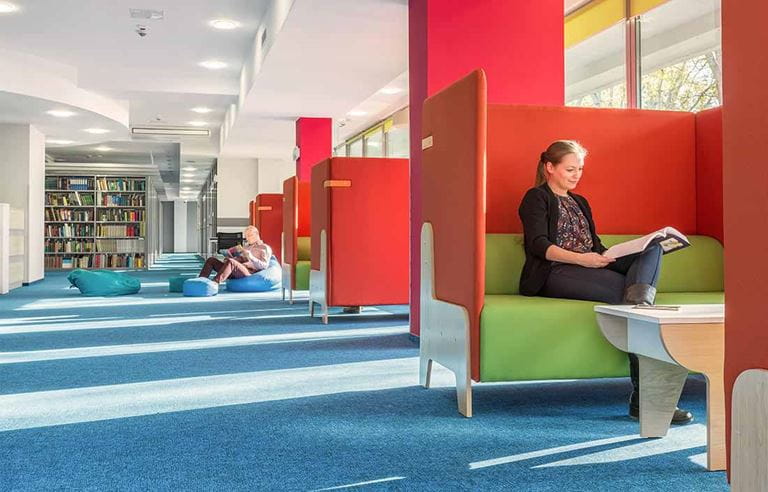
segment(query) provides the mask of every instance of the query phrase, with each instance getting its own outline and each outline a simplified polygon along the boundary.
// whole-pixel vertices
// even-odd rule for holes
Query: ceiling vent
[[[131,18],[135,19],[152,20],[164,20],[164,12],[161,10],[144,9],[140,9],[130,8],[129,10]]]
[[[210,129],[206,129],[185,127],[132,127],[130,132],[134,135],[148,135],[172,137],[177,136],[182,137],[210,137]]]

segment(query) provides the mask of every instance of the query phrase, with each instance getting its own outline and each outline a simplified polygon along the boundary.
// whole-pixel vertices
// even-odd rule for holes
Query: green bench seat
[[[310,256],[311,252],[310,243],[311,237],[298,237],[298,260],[295,267],[296,283],[294,290],[309,290],[309,278],[311,266]]]
[[[487,234],[486,239],[486,295],[480,323],[480,381],[506,381],[552,379],[571,379],[628,376],[627,356],[612,346],[600,333],[593,307],[601,303],[574,300],[521,296],[518,289],[520,274],[525,259],[521,234]],[[723,248],[717,240],[704,236],[690,236],[692,247],[664,256],[656,301],[659,304],[692,304],[723,303]],[[605,245],[609,246],[638,236],[616,235],[600,236]]]

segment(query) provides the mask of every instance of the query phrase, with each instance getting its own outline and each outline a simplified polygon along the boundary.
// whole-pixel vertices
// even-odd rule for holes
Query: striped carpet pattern
[[[725,474],[705,470],[705,382],[698,376],[688,378],[682,403],[696,413],[696,424],[675,428],[663,439],[640,439],[637,424],[625,417],[628,380],[621,379],[477,385],[475,391],[475,417],[466,420],[457,413],[452,374],[437,368],[433,390],[418,387],[418,345],[409,338],[407,307],[366,308],[358,315],[333,310],[329,326],[309,317],[305,292],[293,306],[281,301],[279,292],[256,294],[225,292],[211,298],[188,298],[167,291],[169,276],[197,271],[201,263],[197,255],[164,255],[151,270],[128,272],[143,281],[139,294],[115,298],[85,298],[67,284],[66,272],[48,272],[44,280],[0,298],[0,490],[438,490],[613,491],[618,490],[727,491]]]

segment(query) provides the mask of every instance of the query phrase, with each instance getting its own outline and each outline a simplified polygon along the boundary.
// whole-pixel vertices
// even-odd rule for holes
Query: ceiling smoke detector
[[[164,20],[164,11],[160,10],[147,9],[143,9],[129,8],[130,17],[134,19],[155,20]]]

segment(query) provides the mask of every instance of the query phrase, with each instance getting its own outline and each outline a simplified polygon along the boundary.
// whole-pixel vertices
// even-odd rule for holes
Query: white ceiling
[[[289,159],[294,143],[294,119],[302,116],[335,118],[338,138],[345,138],[407,104],[408,0],[154,0],[13,0],[21,9],[16,14],[0,16],[0,49],[36,55],[74,68],[78,88],[128,103],[130,125],[154,124],[184,126],[194,120],[205,120],[213,132],[209,140],[181,140],[180,161],[197,160],[201,169],[221,154],[241,157]],[[102,139],[82,137],[82,120],[40,120],[41,105],[32,105],[27,101],[12,103],[0,96],[0,123],[8,119],[34,121],[46,132],[63,133],[68,129],[88,146],[103,140],[118,148],[116,141],[129,139],[127,129],[116,130]],[[241,70],[248,64],[257,34],[275,8],[290,9],[249,87],[241,88]],[[163,20],[140,20],[129,17],[130,7],[163,10]],[[207,24],[214,18],[232,18],[243,25],[234,31],[217,31]],[[226,110],[236,104],[238,110],[221,144],[218,129],[224,123]],[[225,70],[213,71],[197,66],[200,61],[214,58],[230,64]],[[193,106],[207,106],[215,111],[201,116],[190,111]],[[138,23],[149,27],[149,35],[142,39],[134,32]],[[126,151],[126,159],[142,154],[140,142]],[[380,89],[399,85],[404,91],[397,94],[381,94]],[[365,116],[349,116],[351,110],[365,110]],[[81,155],[85,147],[71,149],[70,155]],[[565,0],[565,10],[580,1]],[[111,154],[112,162],[120,161],[116,154]],[[18,108],[31,107],[26,114]]]

